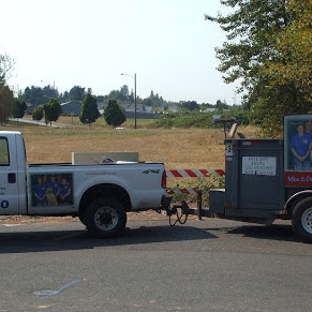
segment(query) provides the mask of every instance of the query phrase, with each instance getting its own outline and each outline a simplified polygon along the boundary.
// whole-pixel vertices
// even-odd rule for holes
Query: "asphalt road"
[[[50,123],[48,126],[44,121],[39,121],[33,120],[29,118],[20,118],[17,120],[14,118],[9,118],[9,120],[13,121],[17,121],[21,123],[35,124],[36,125],[41,126],[50,127]],[[56,122],[52,122],[51,125],[51,127],[64,128],[73,128],[74,126],[69,124],[65,124]]]
[[[236,222],[205,219],[201,221],[188,221],[187,225],[170,227],[165,221],[129,222],[126,230],[121,236],[113,239],[100,239],[89,236],[83,225],[78,222],[57,223],[53,224],[0,225],[0,277],[0,311],[146,311],[300,311],[309,311],[312,303],[311,284],[312,245],[303,243],[296,240],[288,223],[281,222],[269,227]]]

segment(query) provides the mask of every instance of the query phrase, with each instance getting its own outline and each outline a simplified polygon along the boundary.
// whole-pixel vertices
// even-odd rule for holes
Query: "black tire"
[[[90,233],[98,235],[102,237],[111,237],[115,236],[120,233],[124,230],[126,224],[127,216],[124,208],[122,204],[117,200],[113,198],[109,197],[101,197],[96,199],[88,205],[87,209],[83,217],[83,221]]]
[[[292,226],[294,231],[303,241],[312,242],[312,197],[308,197],[298,202],[294,208],[292,215]]]
[[[86,226],[87,226],[85,219],[85,217],[84,213],[82,214],[80,214],[78,215],[80,222]]]

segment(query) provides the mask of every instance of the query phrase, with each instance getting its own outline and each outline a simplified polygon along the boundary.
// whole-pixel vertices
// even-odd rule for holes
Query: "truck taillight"
[[[166,189],[166,183],[167,179],[166,172],[164,169],[162,176],[162,188]]]

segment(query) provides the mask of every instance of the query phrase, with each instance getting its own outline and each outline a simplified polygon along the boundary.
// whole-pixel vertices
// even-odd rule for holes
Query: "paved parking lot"
[[[281,222],[270,227],[227,221],[207,219],[202,221],[190,220],[186,225],[171,227],[164,221],[129,222],[126,230],[121,236],[113,239],[102,239],[91,237],[80,222],[71,222],[47,224],[43,223],[16,225],[0,225],[0,254],[1,260],[0,311],[293,311],[309,311],[312,301],[310,294],[311,276],[312,245],[297,241],[293,234],[289,223]]]

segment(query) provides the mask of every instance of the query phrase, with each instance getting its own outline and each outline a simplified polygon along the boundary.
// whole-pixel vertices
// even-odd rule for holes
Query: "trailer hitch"
[[[183,224],[185,224],[188,219],[188,215],[197,215],[199,220],[201,220],[203,215],[208,216],[206,217],[211,217],[211,215],[210,211],[206,209],[202,209],[202,190],[198,188],[197,193],[197,208],[190,208],[187,203],[183,200],[181,203],[182,204],[170,206],[172,198],[173,197],[167,196],[163,196],[162,201],[161,208],[159,211],[160,214],[162,209],[163,210],[164,210],[169,218],[169,222],[170,226],[174,226],[178,223]],[[174,221],[172,220],[172,216],[176,215],[176,220]]]
[[[185,224],[188,218],[188,214],[189,208],[186,202],[185,201],[181,201],[183,202],[179,205],[175,205],[172,207],[167,207],[166,211],[169,218],[169,225],[172,226],[176,225],[177,223],[184,224]],[[174,221],[172,220],[172,216],[174,215],[176,216],[176,220]]]
[[[198,220],[202,220],[202,216],[209,217],[214,217],[215,215],[214,211],[213,211],[209,209],[203,209],[202,206],[202,190],[198,188],[197,193],[197,208],[190,208],[186,202],[182,201],[180,205],[175,205],[172,207],[170,207],[170,201],[165,205],[163,207],[169,217],[169,224],[172,226],[176,224],[178,222],[181,224],[185,224],[188,218],[188,215],[197,215],[198,219]],[[176,220],[177,221],[173,222],[171,216],[176,215]]]

